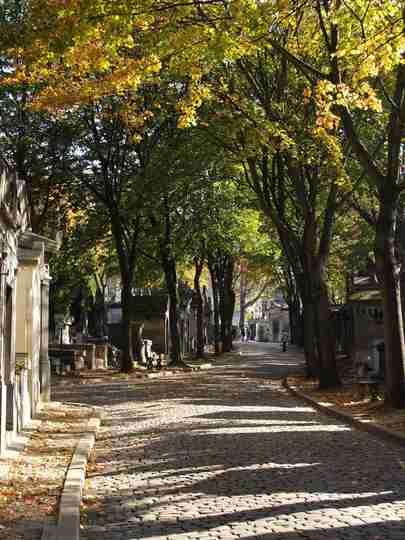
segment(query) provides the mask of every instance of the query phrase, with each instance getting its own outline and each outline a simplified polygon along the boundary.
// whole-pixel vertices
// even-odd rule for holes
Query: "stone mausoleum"
[[[1,247],[0,260],[0,455],[4,454],[8,445],[11,445],[18,432],[28,425],[31,419],[42,404],[50,400],[50,370],[48,352],[49,275],[47,256],[58,248],[55,241],[33,234],[29,229],[25,184],[11,171],[5,166],[0,164],[0,243]]]

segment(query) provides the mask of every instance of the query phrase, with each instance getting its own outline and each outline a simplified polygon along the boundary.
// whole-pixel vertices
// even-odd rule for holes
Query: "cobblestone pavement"
[[[56,400],[70,399],[104,406],[107,415],[96,446],[96,466],[89,472],[86,491],[82,536],[85,540],[186,539],[265,539],[269,540],[328,539],[405,540],[405,463],[404,450],[323,416],[288,395],[276,378],[300,368],[292,353],[283,353],[274,345],[243,345],[244,354],[225,358],[214,370],[177,376],[173,378],[101,383],[57,391]]]

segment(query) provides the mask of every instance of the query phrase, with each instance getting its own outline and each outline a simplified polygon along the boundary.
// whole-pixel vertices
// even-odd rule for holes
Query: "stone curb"
[[[43,530],[41,540],[79,540],[80,536],[80,509],[88,459],[93,448],[102,417],[101,413],[96,412],[96,416],[91,417],[87,423],[87,430],[82,435],[76,447],[66,474],[64,485],[59,504],[59,511],[57,525],[46,525]]]
[[[342,411],[336,407],[323,405],[318,402],[314,399],[289,384],[286,378],[283,381],[283,386],[293,395],[305,401],[316,409],[323,413],[338,419],[351,425],[356,428],[364,431],[390,442],[393,442],[402,446],[405,446],[405,436],[394,431],[369,421],[360,420],[347,413]]]

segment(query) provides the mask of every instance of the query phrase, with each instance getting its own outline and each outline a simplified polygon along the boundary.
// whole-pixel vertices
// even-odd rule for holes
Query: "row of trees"
[[[259,212],[261,226],[254,229],[258,239],[264,231],[273,247],[265,252],[285,286],[295,329],[302,305],[305,351],[309,375],[316,376],[323,388],[339,385],[330,302],[332,287],[344,281],[330,270],[344,268],[338,257],[355,260],[353,253],[364,251],[365,240],[374,234],[374,256],[383,298],[387,372],[386,403],[395,407],[403,406],[404,344],[397,234],[404,186],[403,143],[405,120],[404,8],[400,0],[342,2],[338,0],[252,2],[245,0],[114,2],[113,6],[101,0],[70,4],[37,0],[23,3],[9,0],[3,4],[1,34],[3,103],[27,114],[28,121],[14,113],[19,128],[6,142],[7,151],[41,203],[34,205],[37,218],[48,215],[55,185],[59,208],[73,199],[83,213],[103,211],[116,252],[123,288],[124,321],[128,324],[130,292],[144,253],[159,260],[175,312],[177,263],[184,257],[195,264],[197,291],[203,261],[207,263],[212,279],[216,311],[220,317],[223,349],[231,347],[230,317],[233,310],[235,261],[250,250],[241,241],[242,212]],[[179,361],[175,317],[172,313],[173,359]],[[130,369],[132,349],[128,333],[125,368]],[[26,135],[31,127],[39,130],[29,144]],[[275,261],[274,238],[282,251]],[[77,195],[82,188],[88,195],[86,203]]]
[[[234,308],[234,267],[259,224],[257,220],[249,221],[243,211],[254,212],[226,178],[223,162],[223,152],[203,138],[199,129],[178,129],[179,114],[174,106],[183,88],[163,83],[143,87],[144,115],[142,130],[128,116],[128,101],[135,98],[128,93],[123,97],[106,97],[93,105],[84,105],[61,116],[30,110],[28,96],[35,93],[25,85],[2,87],[1,98],[4,118],[2,148],[2,157],[19,170],[29,187],[32,229],[39,234],[52,234],[55,229],[63,233],[62,250],[53,262],[52,311],[70,309],[79,320],[84,305],[89,315],[90,331],[103,334],[104,302],[107,278],[118,274],[122,285],[123,331],[123,370],[133,370],[133,352],[139,344],[134,342],[131,329],[132,291],[135,286],[164,285],[170,298],[171,363],[182,364],[178,317],[179,306],[178,269],[195,264],[194,284],[202,306],[201,275],[205,264],[209,268],[214,294],[215,348],[217,354],[232,348],[232,319]],[[203,356],[202,318],[200,314],[198,354]]]

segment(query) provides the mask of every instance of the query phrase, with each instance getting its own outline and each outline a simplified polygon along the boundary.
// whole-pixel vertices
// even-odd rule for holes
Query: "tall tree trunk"
[[[319,387],[323,389],[339,386],[340,382],[336,364],[335,331],[332,312],[330,306],[326,277],[326,272],[334,218],[334,202],[336,195],[336,190],[333,186],[329,193],[329,203],[325,210],[321,233],[320,234],[316,216],[313,210],[307,212],[305,216],[305,223],[301,258],[304,271],[302,282],[306,293],[306,300],[313,309],[311,316],[316,343],[317,363],[316,367],[319,380]],[[319,238],[319,246],[315,239]],[[310,324],[306,321],[306,325]]]
[[[175,365],[184,366],[182,358],[181,340],[179,326],[179,306],[178,285],[176,265],[176,261],[171,251],[172,237],[172,229],[170,215],[170,209],[167,195],[164,200],[164,226],[163,233],[159,243],[160,255],[165,278],[166,286],[169,297],[169,320],[170,342],[170,364]],[[152,218],[155,223],[156,219]]]
[[[145,346],[144,344],[143,335],[144,323],[140,323],[136,330],[135,340],[132,333],[133,346],[133,350],[135,354],[137,361],[138,359],[142,365],[146,364]]]
[[[137,233],[133,236],[131,250],[126,249],[124,238],[125,237],[119,215],[115,207],[111,207],[110,212],[111,226],[119,263],[121,283],[122,327],[122,342],[121,371],[128,373],[134,369],[132,330],[132,304],[133,300],[132,291],[133,279],[135,267],[135,247],[137,243]]]
[[[291,343],[298,346],[303,347],[303,334],[301,310],[301,301],[296,281],[293,270],[289,264],[283,271],[284,279],[286,285],[285,296],[286,301],[289,307],[289,313],[290,333]]]
[[[387,405],[396,408],[405,407],[404,374],[405,351],[404,342],[403,313],[401,299],[400,274],[401,267],[398,259],[395,244],[398,206],[403,180],[403,143],[405,124],[405,52],[401,51],[401,62],[398,67],[393,97],[395,105],[391,108],[388,125],[387,148],[387,163],[386,176],[378,183],[379,205],[379,214],[376,229],[375,252],[376,256],[377,270],[382,287],[384,318],[385,366],[386,383],[385,390],[385,401]],[[403,26],[405,24],[405,5],[402,9]]]
[[[303,342],[306,364],[306,376],[309,378],[318,378],[320,373],[320,368],[319,361],[316,338],[316,322],[315,309],[312,291],[312,286],[309,272],[298,271],[293,267],[295,277],[302,301],[303,338]]]
[[[215,265],[213,261],[210,256],[208,261],[208,265],[211,279],[212,290],[213,296],[213,309],[214,331],[214,351],[217,356],[221,354],[220,339],[220,326],[219,303],[219,297],[218,278]]]
[[[244,329],[245,325],[246,306],[247,294],[247,283],[246,272],[241,269],[240,278],[240,305],[239,326],[240,330]],[[242,268],[242,263],[241,266]]]
[[[384,320],[384,334],[386,369],[385,401],[389,407],[399,408],[404,405],[403,385],[404,381],[404,361],[405,357],[403,320],[400,289],[400,266],[397,260],[395,250],[396,204],[396,197],[389,200],[387,196],[380,204],[380,210],[378,222],[376,228],[375,251],[378,277],[380,281],[382,293]]]
[[[122,346],[121,369],[124,372],[128,373],[132,371],[134,367],[133,362],[133,353],[132,330],[132,280],[126,274],[125,276],[121,275],[122,281],[121,297],[122,313]]]
[[[204,340],[204,344],[211,344],[212,342],[211,326],[212,320],[212,306],[208,297],[207,291],[207,287],[204,285],[202,289],[203,307],[203,320]]]
[[[92,335],[98,337],[102,337],[106,335],[106,308],[105,304],[104,291],[97,286],[96,291],[94,297],[93,303],[90,307],[88,318],[89,318],[89,329]]]
[[[170,341],[170,365],[184,365],[181,356],[181,342],[179,328],[179,319],[178,315],[179,305],[177,285],[177,277],[176,264],[173,258],[169,255],[167,253],[166,247],[163,247],[161,252],[162,260],[162,264],[165,276],[165,280],[169,298],[169,319]]]
[[[234,260],[232,256],[224,255],[221,267],[221,275],[219,281],[220,285],[219,290],[220,307],[221,327],[222,352],[231,352],[233,343],[232,325],[235,302],[235,294],[233,288]]]
[[[341,382],[338,373],[336,359],[336,341],[334,320],[330,305],[327,286],[325,277],[326,271],[325,267],[320,262],[317,269],[313,273],[315,283],[316,313],[317,320],[315,327],[318,333],[317,338],[320,369],[319,378],[319,385],[320,389],[330,388],[340,386]]]
[[[194,287],[196,302],[196,329],[197,333],[196,340],[196,358],[204,358],[204,323],[203,302],[203,298],[201,289],[200,280],[202,272],[204,265],[204,261],[197,258],[194,260],[195,268],[194,283]]]
[[[299,295],[295,292],[288,298],[289,312],[290,331],[291,337],[291,343],[298,346],[303,347],[303,334],[301,324],[302,326],[301,309],[301,303]]]
[[[314,304],[307,298],[303,298],[303,332],[304,350],[306,362],[306,376],[309,378],[318,378],[320,373],[318,353],[316,344],[315,327],[316,322]]]
[[[305,273],[305,296],[303,296],[304,342],[304,347],[307,365],[306,364],[307,377],[315,377],[319,379],[319,386],[324,389],[339,386],[340,380],[337,372],[335,342],[335,330],[332,312],[330,306],[327,287],[324,276],[324,272],[316,261],[311,266],[313,271]]]

